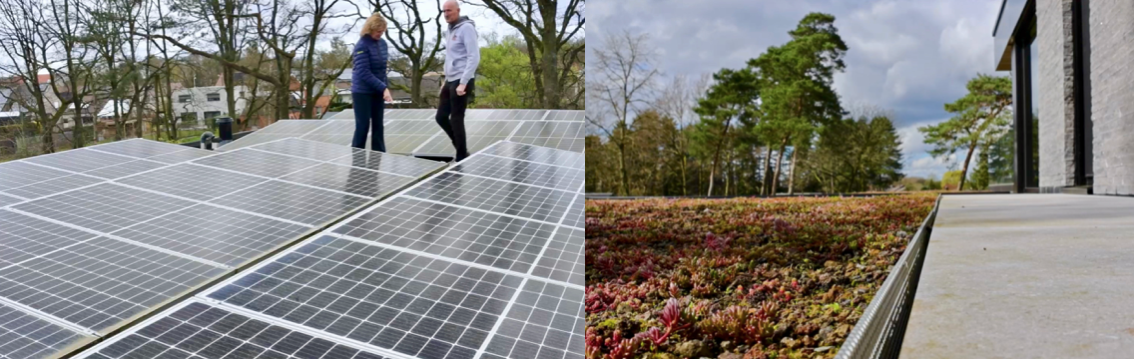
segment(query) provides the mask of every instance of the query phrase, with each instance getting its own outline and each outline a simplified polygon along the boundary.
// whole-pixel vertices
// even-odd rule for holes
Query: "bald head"
[[[453,24],[457,22],[461,17],[460,13],[460,9],[458,1],[454,0],[447,0],[443,5],[443,10],[445,19],[448,23]]]

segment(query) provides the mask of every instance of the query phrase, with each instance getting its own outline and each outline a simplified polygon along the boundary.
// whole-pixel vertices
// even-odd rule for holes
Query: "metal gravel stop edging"
[[[933,209],[918,230],[878,291],[860,319],[837,354],[835,359],[887,359],[898,358],[912,306],[933,225],[942,199],[945,195],[939,195]]]

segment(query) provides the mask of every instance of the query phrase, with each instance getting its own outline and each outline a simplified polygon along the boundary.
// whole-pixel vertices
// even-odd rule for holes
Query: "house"
[[[180,89],[173,92],[173,102],[174,114],[183,128],[191,128],[202,129],[207,126],[208,120],[219,117],[237,117],[243,114],[246,104],[247,88],[243,86],[236,86],[233,93],[237,98],[235,108],[238,114],[232,115],[228,114],[228,107],[227,94],[224,86],[214,86],[212,87],[203,87]]]
[[[1008,186],[1015,192],[1082,192],[1088,188],[1096,194],[1134,195],[1134,129],[1134,111],[1130,111],[1130,104],[1134,104],[1134,72],[1128,54],[1134,53],[1134,42],[1130,41],[1130,19],[1134,18],[1134,1],[1098,1],[1004,0],[993,35],[994,49],[993,60],[997,70],[1008,72],[1013,81],[1015,137],[1005,139],[1006,146],[1014,149],[1013,177]]]

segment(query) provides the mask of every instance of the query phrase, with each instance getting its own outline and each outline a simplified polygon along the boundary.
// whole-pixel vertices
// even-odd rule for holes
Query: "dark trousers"
[[[385,103],[383,98],[383,94],[370,94],[352,93],[352,95],[356,125],[352,143],[352,147],[361,149],[365,147],[368,133],[371,137],[371,150],[375,151],[386,152],[384,137],[384,117]]]
[[[447,82],[440,95],[440,101],[436,121],[448,136],[456,150],[455,160],[460,162],[469,156],[467,145],[467,137],[464,123],[466,110],[468,105],[474,97],[475,78],[467,83],[465,96],[458,96],[457,91],[459,81]]]

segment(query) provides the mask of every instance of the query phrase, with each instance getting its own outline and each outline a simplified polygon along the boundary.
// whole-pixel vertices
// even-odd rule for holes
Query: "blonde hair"
[[[366,36],[370,35],[373,31],[377,30],[384,34],[387,30],[387,23],[380,13],[374,13],[368,18],[364,24],[360,33],[361,36]]]

